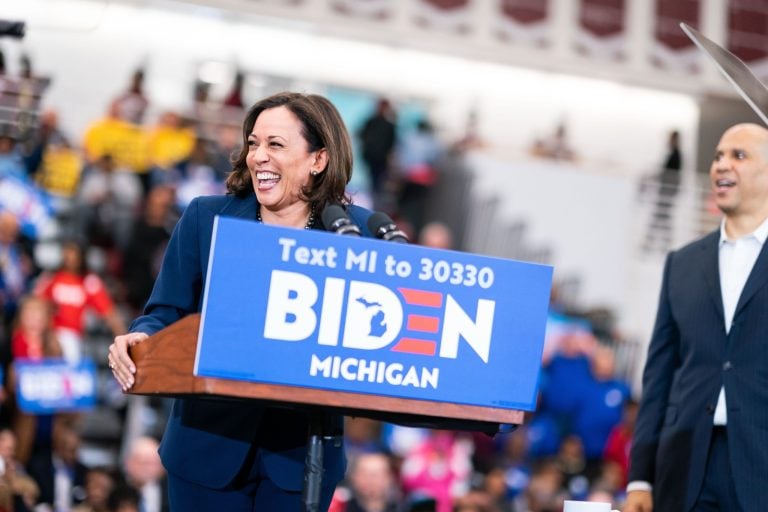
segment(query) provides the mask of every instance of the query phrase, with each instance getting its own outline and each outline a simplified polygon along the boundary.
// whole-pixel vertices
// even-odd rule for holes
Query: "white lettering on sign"
[[[384,383],[396,386],[437,389],[439,380],[439,368],[432,368],[411,366],[407,367],[400,363],[389,363],[381,361],[372,361],[356,358],[343,358],[339,356],[329,356],[321,359],[314,353],[311,358],[309,372],[310,376],[345,380],[350,381]]]

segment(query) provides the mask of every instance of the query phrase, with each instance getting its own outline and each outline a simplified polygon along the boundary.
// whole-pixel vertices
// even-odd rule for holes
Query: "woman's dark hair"
[[[329,203],[349,204],[351,199],[345,194],[345,188],[351,177],[353,160],[352,153],[352,145],[348,133],[339,113],[330,101],[320,95],[308,95],[291,92],[282,92],[258,101],[247,113],[243,126],[243,146],[239,154],[232,159],[233,169],[226,182],[228,192],[239,197],[244,197],[253,191],[251,176],[247,167],[246,160],[248,153],[248,138],[259,115],[266,110],[283,106],[292,112],[303,125],[302,134],[308,144],[309,151],[313,152],[325,148],[328,156],[328,163],[325,171],[311,177],[310,184],[301,190],[302,199],[307,201],[317,211],[321,211]]]

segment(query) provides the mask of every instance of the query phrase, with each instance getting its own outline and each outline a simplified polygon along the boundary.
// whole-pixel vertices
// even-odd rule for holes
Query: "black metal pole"
[[[325,424],[323,412],[311,412],[310,417],[308,439],[307,453],[305,461],[305,468],[303,492],[302,498],[305,512],[318,512],[319,508],[324,468],[323,467],[323,452],[324,426]]]

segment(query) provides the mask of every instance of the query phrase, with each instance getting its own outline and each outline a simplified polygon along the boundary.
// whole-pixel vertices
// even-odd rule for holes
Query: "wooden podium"
[[[323,468],[323,440],[333,438],[325,429],[325,418],[330,414],[364,417],[406,425],[441,429],[482,431],[492,435],[499,432],[502,425],[517,425],[522,423],[524,415],[522,411],[412,399],[404,399],[375,395],[327,390],[284,385],[255,383],[220,378],[198,377],[193,374],[200,321],[200,314],[193,314],[165,328],[144,341],[130,348],[130,354],[136,365],[135,383],[129,393],[175,397],[220,397],[230,399],[255,400],[306,411],[310,421],[304,479],[303,502],[305,512],[317,512],[319,508]]]
[[[136,365],[135,383],[129,393],[144,395],[157,395],[173,397],[194,396],[200,397],[213,396],[274,402],[300,409],[321,409],[328,412],[357,417],[364,417],[408,425],[458,430],[476,430],[492,434],[497,432],[501,424],[518,425],[523,422],[523,411],[413,399],[396,398],[384,396],[308,388],[284,385],[256,383],[227,379],[195,376],[193,372],[201,314],[192,314],[165,328],[144,341],[130,348],[130,354]]]

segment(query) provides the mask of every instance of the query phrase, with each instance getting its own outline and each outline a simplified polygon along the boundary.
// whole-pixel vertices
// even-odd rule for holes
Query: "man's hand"
[[[653,508],[653,503],[651,491],[646,491],[636,490],[628,493],[625,504],[623,508],[623,512],[652,512]]]

